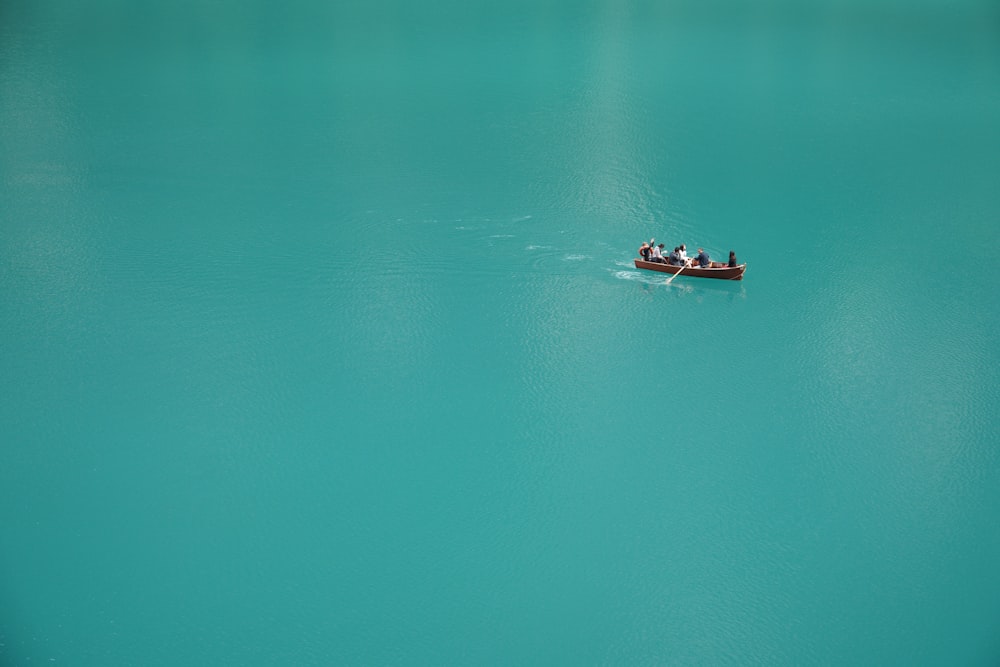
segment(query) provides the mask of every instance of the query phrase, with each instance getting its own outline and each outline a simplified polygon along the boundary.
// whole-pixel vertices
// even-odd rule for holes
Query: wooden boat
[[[746,267],[745,263],[734,267],[708,268],[675,266],[664,263],[652,262],[637,258],[634,260],[636,268],[661,272],[671,274],[675,274],[683,268],[682,276],[722,279],[727,280],[742,280]]]

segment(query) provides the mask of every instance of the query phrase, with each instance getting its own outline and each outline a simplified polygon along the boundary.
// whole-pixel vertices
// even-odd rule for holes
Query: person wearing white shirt
[[[664,246],[661,242],[658,246],[653,246],[652,251],[652,255],[650,261],[660,263],[665,263],[666,261],[662,254],[662,250]]]
[[[685,244],[681,244],[678,251],[678,255],[681,265],[687,265],[690,260],[686,253],[686,248]]]

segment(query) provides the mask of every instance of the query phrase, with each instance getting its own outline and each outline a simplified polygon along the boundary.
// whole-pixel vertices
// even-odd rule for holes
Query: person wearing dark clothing
[[[681,262],[679,254],[679,247],[675,247],[668,255],[667,263],[674,266],[680,266]]]
[[[639,253],[644,261],[649,261],[651,252],[650,247],[645,241],[639,249]]]
[[[729,256],[728,267],[737,267],[738,265],[736,256],[734,251],[730,250]]]
[[[711,261],[709,255],[701,248],[698,249],[698,254],[695,259],[696,263],[702,268],[707,268],[711,265]]]

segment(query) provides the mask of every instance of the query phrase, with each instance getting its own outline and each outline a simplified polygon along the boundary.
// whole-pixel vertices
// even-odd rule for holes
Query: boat
[[[692,267],[685,267],[656,262],[646,261],[637,257],[634,261],[636,268],[672,274],[676,274],[683,269],[682,276],[709,278],[728,280],[742,280],[746,269],[746,263],[733,267],[710,268]]]

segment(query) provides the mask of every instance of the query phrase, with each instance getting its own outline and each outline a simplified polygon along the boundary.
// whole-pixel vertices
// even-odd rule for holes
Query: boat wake
[[[676,282],[666,285],[666,280],[661,276],[654,276],[650,275],[646,272],[641,272],[633,270],[612,270],[612,274],[615,279],[637,282],[646,285],[665,286],[677,292],[688,293],[694,291],[694,287],[689,284]],[[626,264],[616,262],[617,265],[622,266]]]
[[[663,283],[663,280],[653,280],[648,276],[636,271],[618,270],[613,272],[613,276],[618,279],[649,284]]]

